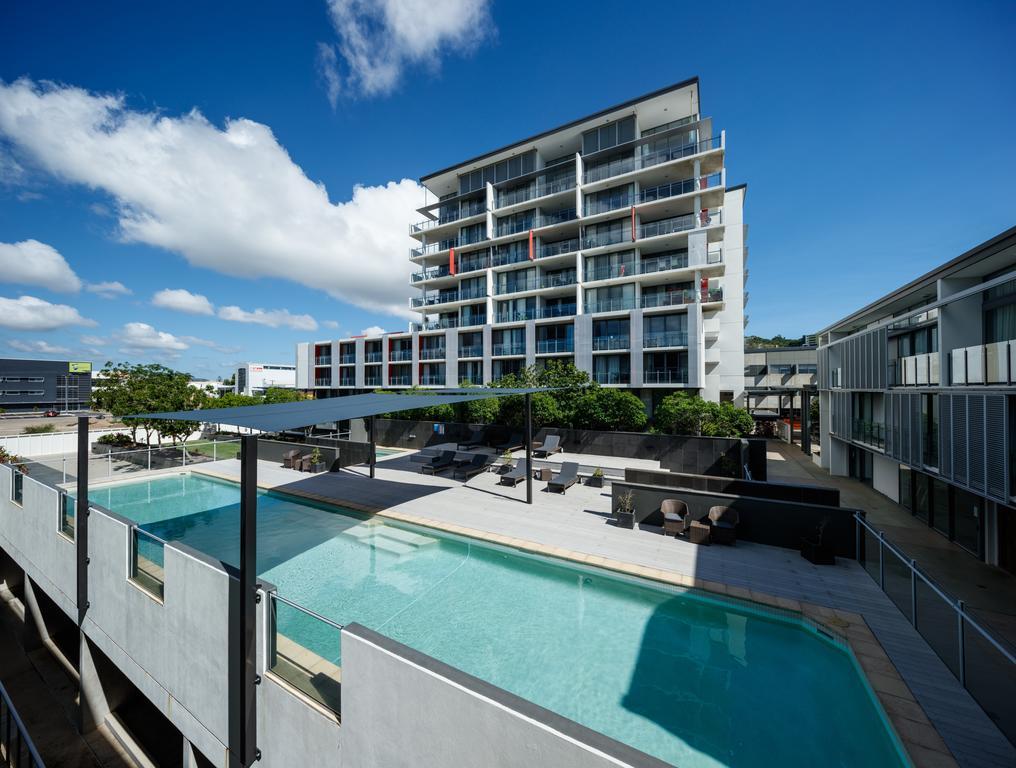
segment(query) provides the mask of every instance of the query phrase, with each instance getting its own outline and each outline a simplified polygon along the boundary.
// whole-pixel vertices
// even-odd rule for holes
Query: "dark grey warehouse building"
[[[75,411],[89,408],[91,396],[92,366],[90,362],[16,359],[0,359],[0,408],[7,412],[56,410],[61,411]]]

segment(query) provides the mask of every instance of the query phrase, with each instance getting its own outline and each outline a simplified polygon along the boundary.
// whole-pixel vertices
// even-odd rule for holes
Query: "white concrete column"
[[[411,386],[419,386],[420,380],[420,338],[418,332],[411,335],[412,346],[411,350],[412,354],[411,363]]]
[[[355,365],[354,374],[354,385],[358,388],[364,388],[365,384],[365,344],[366,340],[363,338],[358,338],[354,340]]]
[[[635,309],[630,312],[629,326],[630,330],[630,387],[643,387],[643,342],[644,338],[643,311],[639,309]]]
[[[492,325],[488,322],[483,328],[482,332],[483,346],[482,373],[484,384],[489,384],[492,380]]]
[[[446,350],[445,357],[445,387],[457,387],[459,383],[458,376],[458,329],[447,329],[445,332],[445,346]]]

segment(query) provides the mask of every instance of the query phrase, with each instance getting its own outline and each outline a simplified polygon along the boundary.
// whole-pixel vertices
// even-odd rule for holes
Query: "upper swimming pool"
[[[804,624],[703,594],[653,584],[388,521],[265,491],[258,501],[258,571],[287,598],[340,624],[357,622],[562,715],[682,768],[713,766],[901,766],[907,763],[851,653]],[[232,564],[238,560],[238,485],[186,474],[90,490],[90,499],[123,515],[163,539],[182,542]],[[334,630],[304,614],[289,610],[278,617],[279,633],[337,665],[341,661]]]

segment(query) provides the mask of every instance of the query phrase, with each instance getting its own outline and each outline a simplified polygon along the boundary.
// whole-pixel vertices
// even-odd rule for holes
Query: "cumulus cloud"
[[[182,336],[182,340],[188,344],[206,347],[214,350],[222,354],[232,355],[240,351],[241,347],[222,345],[213,341],[191,336]]]
[[[86,283],[85,290],[96,294],[103,298],[112,299],[118,296],[124,296],[131,295],[132,291],[118,281],[107,281],[95,283]]]
[[[386,330],[377,325],[371,326],[362,330],[361,334],[365,336],[375,336],[382,335]]]
[[[307,314],[297,315],[292,314],[287,310],[266,310],[258,308],[253,311],[246,311],[237,306],[224,306],[219,309],[218,317],[222,319],[237,322],[258,324],[268,326],[273,328],[284,327],[302,331],[312,331],[317,329],[318,325],[314,318]]]
[[[170,333],[156,330],[153,326],[140,322],[131,322],[125,324],[116,337],[122,346],[122,351],[129,354],[148,352],[176,353],[188,349],[190,345],[181,339]]]
[[[43,340],[32,341],[12,340],[8,342],[8,346],[16,350],[32,353],[55,354],[65,354],[70,353],[70,349],[62,346],[53,345]]]
[[[326,320],[322,321],[322,325],[327,328],[331,329],[335,329],[339,328],[339,322],[332,320]]]
[[[108,339],[93,335],[84,335],[80,337],[80,342],[86,346],[95,347],[100,347],[105,346],[109,343]]]
[[[489,0],[328,0],[329,14],[339,39],[338,51],[344,61],[345,77],[342,83],[334,50],[331,54],[331,70],[335,80],[335,98],[343,87],[367,96],[388,94],[397,86],[405,67],[421,64],[436,68],[444,51],[467,53],[495,31],[489,12]],[[332,92],[328,78],[322,75],[332,99]],[[318,64],[321,72],[322,53],[319,45]]]
[[[16,299],[0,297],[0,327],[18,330],[37,331],[54,330],[74,325],[87,326],[95,326],[95,322],[80,315],[77,309],[67,305],[51,303],[35,297],[24,295]]]
[[[334,46],[319,42],[316,63],[319,76],[325,89],[328,100],[333,110],[336,108],[339,95],[341,91],[341,76],[338,68],[337,55]]]
[[[191,293],[185,289],[164,289],[154,294],[151,302],[153,306],[159,307],[196,315],[214,315],[214,308],[211,302],[203,295]]]
[[[42,287],[59,292],[76,292],[80,290],[82,283],[61,254],[51,246],[33,239],[13,243],[0,243],[0,281],[24,285],[30,285]]]
[[[19,157],[61,180],[106,192],[114,199],[120,238],[129,242],[141,242],[181,254],[190,264],[234,276],[291,280],[370,310],[410,316],[404,298],[410,271],[408,225],[420,217],[414,210],[424,202],[424,189],[408,178],[380,186],[356,186],[349,201],[333,203],[323,185],[313,181],[295,164],[267,126],[247,119],[230,120],[220,129],[194,110],[179,117],[128,109],[123,97],[22,79],[10,84],[0,82],[0,136]]]

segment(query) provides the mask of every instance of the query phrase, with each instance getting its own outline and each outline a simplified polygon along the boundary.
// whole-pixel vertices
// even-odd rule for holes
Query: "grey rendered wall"
[[[223,569],[170,545],[164,549],[165,595],[161,603],[128,580],[129,523],[111,514],[94,508],[89,517],[89,608],[82,628],[88,637],[179,730],[197,748],[217,765],[225,766],[229,736],[228,703],[228,670],[230,578]]]
[[[74,543],[59,533],[59,492],[26,476],[23,483],[23,507],[11,502],[12,467],[0,464],[0,545],[41,589],[71,618],[76,620],[76,560]]]
[[[448,768],[452,766],[482,766],[486,768],[609,768],[634,767],[663,768],[666,764],[357,625],[349,625],[342,633],[343,673],[343,700],[342,747],[344,764],[358,768]]]

